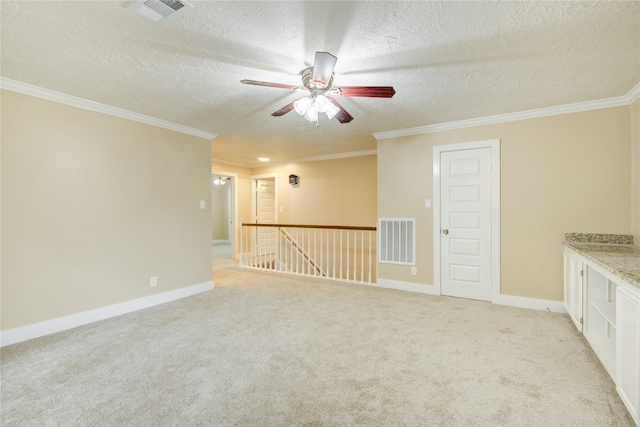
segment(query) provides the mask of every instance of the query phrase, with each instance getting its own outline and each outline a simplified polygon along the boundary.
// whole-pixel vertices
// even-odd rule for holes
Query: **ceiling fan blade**
[[[307,90],[303,87],[290,85],[275,83],[259,81],[251,80],[244,79],[244,80],[239,81],[244,84],[251,85],[270,87],[277,88],[293,90]]]
[[[282,116],[287,113],[293,110],[294,108],[294,102],[296,101],[291,102],[280,109],[271,114],[272,116],[277,117]]]
[[[338,58],[326,52],[316,52],[315,61],[313,68],[312,81],[313,84],[318,87],[323,88],[327,87],[331,79],[335,65]]]
[[[327,99],[340,109],[340,110],[335,116],[336,119],[342,123],[348,123],[352,121],[353,117],[336,101],[333,97],[327,96],[326,97]]]
[[[329,92],[335,95],[350,97],[368,97],[391,98],[396,93],[393,87],[389,86],[342,86],[338,87],[333,87]]]

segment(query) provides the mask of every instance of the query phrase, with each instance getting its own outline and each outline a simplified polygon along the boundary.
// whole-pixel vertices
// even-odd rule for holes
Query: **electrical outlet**
[[[154,276],[150,278],[150,287],[154,287],[157,286],[157,276]]]
[[[411,267],[411,275],[417,275],[417,267],[413,266],[415,267]]]

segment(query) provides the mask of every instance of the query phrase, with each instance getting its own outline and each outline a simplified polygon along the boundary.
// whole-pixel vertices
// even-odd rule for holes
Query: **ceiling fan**
[[[273,113],[272,116],[281,116],[295,109],[297,113],[303,116],[311,122],[318,122],[318,113],[326,113],[329,119],[334,117],[341,123],[348,123],[354,119],[337,101],[334,96],[390,98],[396,93],[392,86],[333,86],[334,68],[338,58],[327,52],[316,52],[314,65],[301,71],[303,86],[297,86],[251,80],[240,80],[244,84],[279,88],[297,91],[304,90],[309,91],[310,95],[303,97],[288,104]]]

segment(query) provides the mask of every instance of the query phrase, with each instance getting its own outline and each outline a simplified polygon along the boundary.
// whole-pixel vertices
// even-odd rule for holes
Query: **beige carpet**
[[[267,426],[595,426],[634,425],[607,374],[567,316],[493,305],[469,300],[440,297],[241,270],[228,259],[214,269],[215,291],[2,349],[2,425],[152,426],[156,425]]]

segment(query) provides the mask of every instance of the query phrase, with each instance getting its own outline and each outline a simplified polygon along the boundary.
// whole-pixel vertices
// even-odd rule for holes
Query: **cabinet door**
[[[565,283],[564,302],[565,308],[579,331],[582,331],[583,287],[583,263],[576,257],[569,253],[565,253],[564,267],[565,269]]]
[[[617,361],[616,384],[619,393],[634,419],[639,423],[640,390],[640,292],[634,296],[634,292],[618,286],[617,293],[616,310],[617,322]]]

